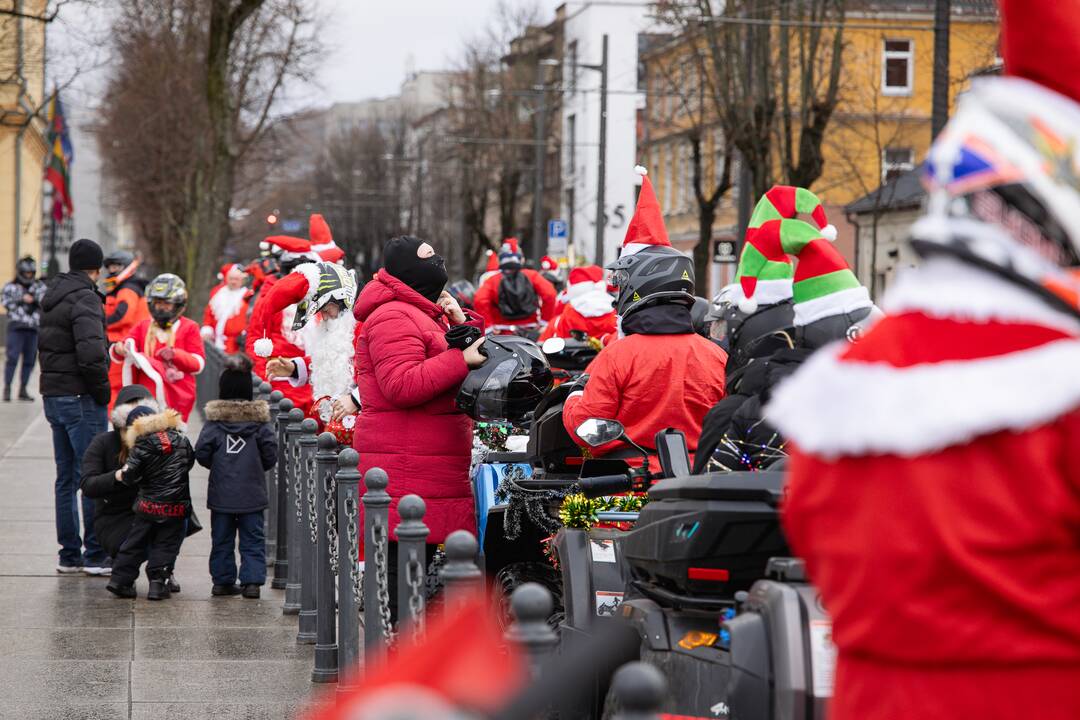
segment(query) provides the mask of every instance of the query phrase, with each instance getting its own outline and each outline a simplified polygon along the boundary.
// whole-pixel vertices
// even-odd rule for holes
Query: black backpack
[[[529,278],[523,273],[519,271],[510,271],[503,274],[498,291],[498,310],[506,320],[519,320],[529,318],[535,318],[539,307],[539,301],[535,290]]]

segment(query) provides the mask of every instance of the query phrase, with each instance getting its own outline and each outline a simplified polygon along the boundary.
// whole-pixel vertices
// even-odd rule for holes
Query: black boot
[[[108,591],[119,598],[132,599],[138,595],[133,584],[125,585],[111,582],[105,587]]]
[[[3,392],[3,402],[11,402],[11,390],[10,386],[5,386]]]
[[[233,596],[240,594],[242,590],[240,586],[235,584],[231,585],[220,585],[216,584],[212,586],[212,596],[216,597]]]
[[[173,575],[169,575],[167,579],[167,585],[171,593],[181,593],[181,587]]]
[[[171,594],[166,578],[151,580],[149,590],[147,595],[147,599],[153,601],[168,599]]]
[[[260,586],[256,584],[245,584],[243,587],[242,594],[244,598],[252,599],[256,599],[260,598],[261,591],[260,590]]]
[[[21,401],[34,402],[35,398],[29,394],[27,390],[25,385],[21,386],[19,391],[18,398]]]

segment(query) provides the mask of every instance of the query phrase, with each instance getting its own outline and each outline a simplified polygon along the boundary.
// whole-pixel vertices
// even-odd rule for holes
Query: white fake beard
[[[587,318],[601,317],[612,312],[614,300],[607,292],[594,290],[570,298],[569,303],[578,313]]]
[[[301,332],[311,361],[310,380],[314,398],[327,397],[335,398],[350,391],[354,382],[353,361],[355,351],[354,340],[356,321],[350,311],[344,311],[336,318],[328,320],[316,317],[305,326]]]
[[[292,326],[294,322],[297,310],[297,305],[293,304],[286,307],[282,312],[282,321],[281,328],[283,337],[290,343],[303,350],[305,347],[303,336],[303,329],[296,331],[292,330]]]
[[[215,329],[215,336],[219,346],[223,346],[223,338],[225,325],[240,310],[246,291],[243,287],[234,290],[226,286],[213,295],[209,303],[214,316],[217,321]]]

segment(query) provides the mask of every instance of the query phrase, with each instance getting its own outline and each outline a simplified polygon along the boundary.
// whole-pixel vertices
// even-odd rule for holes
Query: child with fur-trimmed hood
[[[134,585],[143,559],[147,562],[146,572],[150,581],[149,600],[167,599],[170,593],[167,581],[172,574],[174,564],[186,532],[186,521],[190,508],[189,472],[194,464],[194,452],[184,432],[185,427],[179,413],[169,408],[160,413],[141,404],[129,412],[126,418],[122,452],[123,464],[116,472],[116,482],[137,488],[132,525],[114,561],[112,577],[107,589],[121,597],[134,597]]]
[[[246,598],[258,598],[266,577],[264,522],[263,510],[269,505],[264,474],[276,464],[277,439],[270,422],[267,403],[252,401],[252,362],[244,355],[229,356],[219,381],[219,400],[208,403],[205,410],[206,422],[197,441],[195,452],[198,462],[209,469],[208,506],[211,512],[212,547],[209,562],[213,583],[212,594],[217,597],[243,593]],[[238,573],[234,548],[239,538],[240,565]]]

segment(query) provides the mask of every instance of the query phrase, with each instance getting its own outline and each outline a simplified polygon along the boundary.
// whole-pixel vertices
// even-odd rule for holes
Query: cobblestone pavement
[[[52,489],[55,476],[50,433],[40,403],[0,403],[0,698],[0,720],[230,719],[275,720],[290,718],[311,693],[312,647],[295,645],[297,617],[281,615],[283,592],[264,587],[262,600],[211,597],[208,569],[209,511],[205,507],[207,472],[198,466],[192,473],[192,489],[198,514],[206,529],[185,541],[175,573],[183,591],[164,602],[147,602],[145,575],[138,580],[138,600],[115,600],[105,589],[105,578],[58,575]],[[189,433],[194,444],[199,425],[194,418]]]

